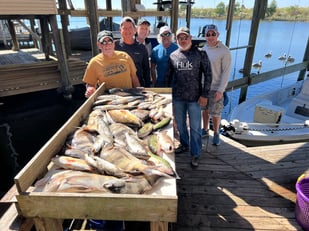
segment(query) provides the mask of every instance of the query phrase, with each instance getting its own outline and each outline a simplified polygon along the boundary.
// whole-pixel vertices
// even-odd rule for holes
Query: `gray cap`
[[[122,18],[120,25],[121,25],[125,22],[131,22],[135,27],[136,25],[134,19],[128,16],[126,16]]]
[[[218,32],[218,29],[216,25],[212,24],[208,25],[206,25],[205,30],[205,34],[207,34],[207,32],[211,30],[211,31]]]
[[[100,32],[99,32],[97,36],[97,41],[101,43],[104,39],[105,38],[107,37],[111,39],[112,41],[113,39],[113,35],[111,31],[104,30]]]
[[[140,18],[137,23],[137,25],[147,24],[149,27],[151,24],[148,20],[144,18]]]
[[[180,27],[176,32],[176,37],[181,34],[191,35],[190,34],[190,30],[186,27]]]

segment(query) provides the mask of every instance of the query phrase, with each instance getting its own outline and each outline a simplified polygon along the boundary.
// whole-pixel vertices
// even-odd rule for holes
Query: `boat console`
[[[308,78],[304,80],[303,85],[301,91],[291,102],[287,110],[287,115],[291,115],[296,118],[303,120],[304,120],[308,119],[309,115],[309,80]]]

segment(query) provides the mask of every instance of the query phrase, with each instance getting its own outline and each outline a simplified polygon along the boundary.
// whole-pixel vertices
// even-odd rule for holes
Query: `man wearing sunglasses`
[[[202,149],[201,122],[201,108],[206,106],[210,88],[212,77],[210,62],[205,51],[201,50],[194,46],[192,46],[192,37],[188,28],[184,27],[181,27],[177,30],[176,35],[178,49],[171,54],[168,63],[168,68],[166,76],[168,83],[172,87],[173,107],[173,111],[180,139],[180,146],[174,150],[176,154],[181,152],[190,151],[192,167],[197,167]],[[190,129],[187,128],[187,114],[188,116]]]
[[[221,118],[221,113],[224,106],[224,95],[225,89],[228,83],[231,67],[231,54],[229,48],[224,45],[219,39],[218,41],[219,34],[218,29],[216,25],[211,24],[205,27],[205,35],[206,43],[203,49],[206,51],[211,63],[212,75],[212,81],[208,103],[205,109],[204,107],[202,113],[203,121],[203,125],[202,136],[208,136],[209,123],[210,115],[212,118],[214,135],[213,138],[213,145],[219,145],[220,143],[219,130]]]
[[[101,52],[90,60],[84,75],[83,80],[86,84],[86,90],[85,95],[87,98],[95,92],[97,86],[105,82],[107,89],[114,88],[126,88],[139,87],[140,85],[138,78],[136,74],[136,68],[134,63],[131,57],[127,53],[120,51],[115,51],[115,46],[112,32],[104,30],[100,32],[97,36],[97,45]]]
[[[154,87],[167,87],[167,83],[165,81],[165,75],[167,68],[168,61],[170,54],[178,48],[177,44],[174,41],[174,36],[168,26],[164,26],[160,28],[158,36],[157,35],[157,40],[159,44],[152,49],[151,56],[151,76]]]

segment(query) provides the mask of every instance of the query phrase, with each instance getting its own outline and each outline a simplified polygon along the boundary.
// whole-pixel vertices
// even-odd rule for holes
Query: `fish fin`
[[[142,172],[146,175],[156,175],[169,178],[173,178],[174,177],[166,173],[162,172],[161,171],[156,169],[157,168],[149,168],[147,169],[146,169]]]

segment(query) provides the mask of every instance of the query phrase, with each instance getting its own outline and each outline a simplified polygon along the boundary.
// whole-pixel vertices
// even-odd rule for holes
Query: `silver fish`
[[[56,172],[54,175],[50,175],[42,179],[35,184],[36,189],[35,191],[60,192],[98,192],[109,193],[113,192],[115,193],[119,193],[120,189],[125,186],[125,180],[121,179],[111,176],[101,175],[92,173],[88,173],[79,171],[73,171],[67,170],[66,171]]]
[[[106,113],[110,113],[109,114],[115,122],[127,124],[127,125],[135,127],[140,127],[144,124],[143,123],[140,118],[139,118],[128,110],[118,109],[116,110],[110,110]]]
[[[78,170],[85,171],[93,171],[93,168],[84,160],[72,157],[66,156],[56,156],[51,159],[52,162],[57,166],[64,169]]]
[[[91,153],[92,151],[93,145],[95,141],[96,137],[97,134],[94,134],[88,131],[87,131],[82,127],[80,128],[78,128],[73,134],[72,140],[70,141],[68,141],[73,149],[77,149],[82,151],[86,153]]]
[[[145,143],[144,145],[141,140],[137,137],[130,136],[128,133],[125,133],[125,135],[127,146],[127,150],[132,154],[138,158],[141,159],[146,160],[151,156],[149,156],[145,147]]]
[[[92,156],[86,155],[85,158],[86,162],[91,166],[97,169],[100,173],[117,177],[125,177],[127,174],[124,173],[124,171],[117,167],[113,164],[97,156]]]

